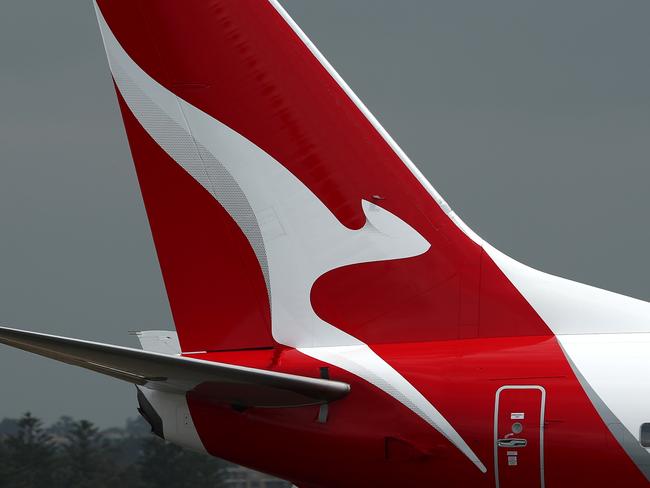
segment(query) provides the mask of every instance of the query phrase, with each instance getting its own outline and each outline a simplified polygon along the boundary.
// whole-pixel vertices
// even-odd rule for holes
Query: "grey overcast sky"
[[[650,217],[650,61],[650,3],[646,0],[308,0],[283,0],[285,7],[457,212],[482,236],[509,255],[543,270],[644,299],[650,299]],[[3,0],[0,6],[0,323],[16,327],[125,345],[136,345],[128,330],[172,327],[171,317],[90,0]],[[122,424],[126,417],[136,415],[134,389],[115,380],[0,346],[0,416],[16,416],[28,410],[49,421],[65,413],[106,426]]]

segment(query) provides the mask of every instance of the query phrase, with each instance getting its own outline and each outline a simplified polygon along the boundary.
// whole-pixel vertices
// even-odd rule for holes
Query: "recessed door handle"
[[[527,446],[527,440],[519,438],[504,438],[497,440],[497,446],[505,448],[521,448]]]

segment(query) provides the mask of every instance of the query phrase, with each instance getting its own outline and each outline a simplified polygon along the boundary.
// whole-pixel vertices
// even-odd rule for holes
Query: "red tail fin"
[[[269,346],[277,342],[296,347],[422,340],[547,331],[539,322],[517,318],[531,310],[490,261],[483,263],[481,243],[460,221],[274,0],[160,0],[156,2],[98,0],[98,15],[117,90],[182,348],[186,351]],[[499,297],[492,308],[490,297]]]

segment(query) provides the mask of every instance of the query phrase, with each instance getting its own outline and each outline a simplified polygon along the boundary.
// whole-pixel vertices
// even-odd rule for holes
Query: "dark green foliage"
[[[6,451],[4,443],[0,442],[0,488],[5,488],[7,485],[7,477],[8,475],[6,463]]]
[[[220,486],[219,471],[224,465],[223,461],[184,449],[155,437],[149,437],[142,443],[142,454],[139,460],[138,465],[143,488],[175,487]]]
[[[3,428],[0,432],[0,488],[176,488],[193,487],[216,488],[229,485],[224,478],[234,466],[224,461],[191,451],[166,442],[150,434],[149,426],[141,419],[129,420],[125,429],[112,428],[101,432],[89,420],[76,421],[69,417],[63,417],[46,430],[38,419],[28,413],[18,420],[5,420],[0,423]]]
[[[56,476],[55,477],[57,449],[50,435],[43,429],[41,421],[33,417],[28,411],[18,422],[18,433],[8,436],[4,442],[4,461],[7,486],[14,488],[50,487],[55,486]]]
[[[74,419],[69,416],[61,416],[58,421],[53,424],[47,429],[49,433],[53,436],[60,437],[64,437],[69,431],[74,423]]]
[[[100,435],[99,430],[86,420],[73,422],[68,425],[65,434],[66,442],[60,447],[61,475],[65,486],[72,486],[80,488],[98,488],[116,486],[113,478],[115,471],[112,449],[107,440]]]

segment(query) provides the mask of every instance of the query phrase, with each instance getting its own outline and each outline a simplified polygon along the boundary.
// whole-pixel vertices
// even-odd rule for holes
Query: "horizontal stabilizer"
[[[0,327],[0,343],[21,349],[73,365],[88,369],[148,388],[178,393],[193,391],[211,400],[243,407],[291,407],[324,404],[344,397],[349,391],[349,385],[340,382],[294,375],[228,364],[170,355],[118,346]]]

